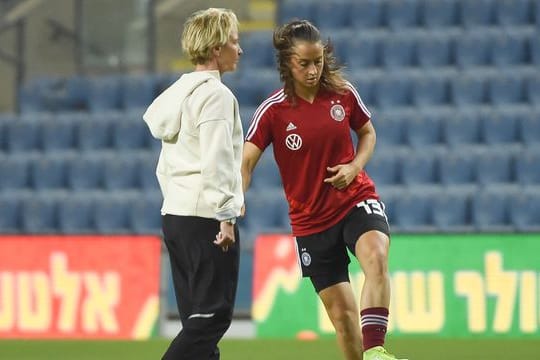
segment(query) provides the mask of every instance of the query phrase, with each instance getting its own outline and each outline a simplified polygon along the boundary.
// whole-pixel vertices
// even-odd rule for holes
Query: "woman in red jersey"
[[[371,180],[364,169],[374,150],[376,135],[370,119],[371,115],[354,87],[344,79],[332,53],[332,45],[323,43],[318,29],[309,22],[296,20],[276,28],[273,41],[277,54],[279,72],[284,88],[275,92],[257,108],[246,136],[242,166],[243,188],[247,191],[255,167],[264,149],[271,144],[282,179],[303,276],[309,278],[322,301],[336,331],[338,342],[346,359],[377,359],[381,360],[396,359],[382,348],[387,328],[390,291],[388,268],[389,228],[382,203]],[[349,258],[347,248],[357,257],[366,276],[360,299],[361,325],[360,329],[358,310],[348,276]],[[355,151],[350,132],[351,128],[358,136],[358,145]]]

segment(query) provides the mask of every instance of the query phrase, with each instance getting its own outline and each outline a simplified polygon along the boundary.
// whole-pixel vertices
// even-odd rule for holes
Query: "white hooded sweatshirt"
[[[234,95],[221,81],[219,71],[196,71],[184,75],[154,100],[143,116],[153,136],[162,141],[162,148],[157,167],[156,173],[163,197],[162,214],[211,218],[221,221],[239,216],[244,201],[240,168],[242,159],[243,133],[238,103]]]

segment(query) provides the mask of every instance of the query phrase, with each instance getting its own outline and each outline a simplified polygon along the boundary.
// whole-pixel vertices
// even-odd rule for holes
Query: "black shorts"
[[[332,285],[349,280],[348,267],[350,261],[347,250],[354,254],[357,241],[362,234],[372,230],[378,230],[390,236],[389,227],[384,209],[384,205],[380,200],[369,199],[359,203],[337,224],[322,232],[306,236],[296,237],[298,255],[303,277],[310,277],[317,293]]]

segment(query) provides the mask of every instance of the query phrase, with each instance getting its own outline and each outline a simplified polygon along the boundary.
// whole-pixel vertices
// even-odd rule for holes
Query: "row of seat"
[[[398,232],[417,232],[512,231],[540,231],[540,186],[520,188],[512,186],[468,187],[433,187],[417,186],[408,188],[400,187],[387,188],[383,187],[379,190],[391,227]],[[55,192],[24,192],[0,193],[0,232],[5,233],[89,233],[112,234],[122,233],[159,234],[161,226],[160,208],[162,196],[157,192],[142,193],[138,192],[86,192],[76,193],[59,191]],[[276,232],[290,232],[286,203],[280,189],[266,192],[249,192],[246,201],[246,215],[238,224],[249,240],[253,240],[254,233]]]
[[[398,30],[408,27],[424,27],[433,28],[459,26],[471,27],[482,26],[509,26],[519,24],[531,24],[535,22],[540,25],[540,2],[536,0],[316,0],[312,1],[294,0],[281,0],[278,15],[278,21],[282,23],[294,18],[310,19],[322,28],[352,27],[361,30],[366,28],[387,27]]]
[[[504,67],[508,65],[540,64],[540,40],[537,29],[529,26],[509,29],[497,28],[474,30],[406,30],[396,33],[388,29],[359,32],[353,29],[343,29],[324,32],[325,39],[329,38],[339,61],[351,67],[382,67],[388,69],[404,66],[426,68],[456,66],[464,68],[468,66],[487,66]],[[274,49],[270,46],[272,39],[272,32],[261,31],[246,35],[241,39],[244,52],[240,66],[274,67]],[[266,47],[260,44],[269,44]]]

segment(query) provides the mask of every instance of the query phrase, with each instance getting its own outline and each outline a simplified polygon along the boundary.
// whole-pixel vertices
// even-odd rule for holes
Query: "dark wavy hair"
[[[333,45],[329,39],[324,43],[322,42],[320,32],[312,23],[307,20],[294,20],[279,27],[274,31],[273,38],[273,44],[276,51],[277,68],[280,74],[280,78],[284,85],[285,94],[296,104],[293,79],[289,64],[291,57],[294,53],[294,47],[298,41],[303,41],[311,43],[321,42],[324,50],[323,52],[324,62],[320,79],[320,84],[323,89],[339,93],[343,93],[346,88],[346,81],[343,75],[342,70],[343,66],[339,65],[333,53]]]

